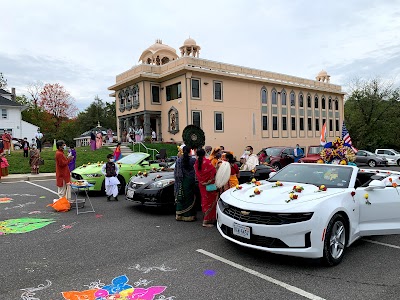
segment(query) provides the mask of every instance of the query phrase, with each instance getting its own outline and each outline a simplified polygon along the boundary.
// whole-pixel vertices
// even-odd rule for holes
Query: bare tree
[[[7,80],[4,78],[3,73],[0,72],[0,88],[5,88],[7,85]]]
[[[37,107],[38,102],[40,99],[40,95],[43,89],[44,84],[40,81],[35,81],[28,84],[27,90],[31,97],[35,108]]]

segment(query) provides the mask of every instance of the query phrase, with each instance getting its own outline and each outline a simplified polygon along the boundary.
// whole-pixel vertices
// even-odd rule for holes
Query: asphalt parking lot
[[[400,235],[382,236],[360,240],[347,249],[346,257],[339,266],[328,268],[321,266],[318,261],[274,255],[241,247],[224,240],[215,229],[202,228],[200,221],[189,223],[175,222],[173,212],[134,205],[127,201],[107,202],[105,197],[99,194],[89,194],[96,213],[76,214],[75,210],[65,213],[57,213],[47,206],[55,197],[55,180],[28,182],[0,183],[0,231],[7,234],[0,234],[1,246],[0,299],[56,300],[63,299],[93,299],[93,290],[103,287],[116,290],[128,285],[143,293],[135,299],[362,299],[398,299],[400,294],[400,280],[399,275]],[[97,295],[97,299],[112,299],[101,295]],[[9,231],[21,232],[16,235]]]

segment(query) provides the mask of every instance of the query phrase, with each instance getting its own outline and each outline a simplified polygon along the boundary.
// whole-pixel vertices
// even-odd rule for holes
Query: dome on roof
[[[158,65],[167,63],[178,58],[178,56],[175,49],[167,45],[162,43],[162,41],[158,39],[155,44],[152,45],[145,50],[143,52],[139,59],[142,63],[150,64],[154,64]]]
[[[326,71],[325,70],[321,70],[318,74],[317,76],[327,76],[328,75]]]
[[[189,37],[189,38],[184,41],[184,46],[193,46],[197,45],[195,40]]]
[[[318,81],[325,82],[329,83],[330,81],[330,75],[328,75],[328,74],[325,70],[321,70],[316,77],[317,82]]]

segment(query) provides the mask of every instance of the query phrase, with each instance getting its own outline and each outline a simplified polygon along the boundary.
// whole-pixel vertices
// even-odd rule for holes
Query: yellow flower
[[[320,189],[324,189],[325,187],[325,185],[321,185],[320,188]]]
[[[253,183],[257,182],[256,181],[256,179],[254,178],[250,181]]]
[[[317,163],[322,164],[325,162],[321,159],[320,158],[317,162]]]
[[[347,165],[347,164],[346,160],[341,160],[340,163],[340,165]]]
[[[290,199],[293,199],[294,195],[294,193],[290,193],[289,196]]]
[[[364,196],[365,199],[368,199],[369,196],[367,192]]]
[[[88,162],[88,166],[89,165],[92,163]]]

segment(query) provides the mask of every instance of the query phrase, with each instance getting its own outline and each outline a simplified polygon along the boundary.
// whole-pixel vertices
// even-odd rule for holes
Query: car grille
[[[84,178],[82,176],[76,173],[72,172],[71,174],[73,179],[76,180],[81,180]]]
[[[225,225],[222,225],[221,228],[224,234],[238,241],[248,244],[250,244],[263,247],[272,248],[289,248],[289,246],[279,239],[251,234],[251,238],[249,239],[244,238],[237,236],[233,234],[233,229]]]
[[[279,213],[261,212],[245,210],[229,205],[228,207],[223,210],[224,214],[234,219],[244,223],[248,223],[266,225],[281,225],[290,224],[307,221],[311,219],[313,213]],[[245,211],[245,214],[241,213]]]

